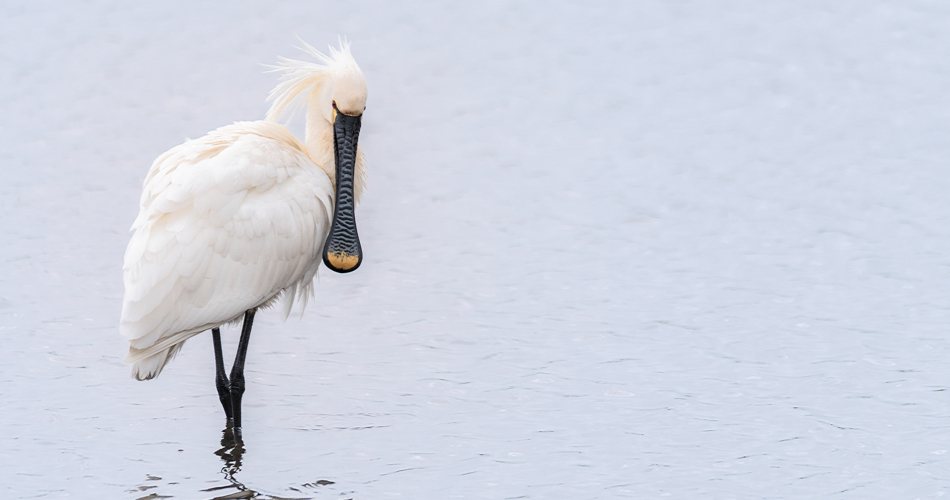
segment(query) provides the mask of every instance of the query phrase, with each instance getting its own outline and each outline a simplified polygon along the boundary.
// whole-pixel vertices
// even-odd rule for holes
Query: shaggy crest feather
[[[320,63],[308,62],[280,57],[278,65],[272,66],[272,72],[284,72],[280,83],[269,94],[266,102],[273,102],[266,115],[265,121],[276,122],[283,113],[289,109],[295,113],[311,99],[318,94],[333,71],[349,67],[359,71],[358,65],[353,58],[350,49],[350,44],[346,39],[341,39],[339,49],[329,46],[330,55],[326,55],[304,41],[297,36],[298,41],[302,44],[300,48],[318,60]]]

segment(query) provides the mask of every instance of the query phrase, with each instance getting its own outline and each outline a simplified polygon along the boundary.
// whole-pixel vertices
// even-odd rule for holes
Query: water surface
[[[5,343],[0,375],[0,485],[7,498],[211,498],[254,493],[261,498],[936,498],[950,490],[947,321],[950,124],[948,7],[930,2],[744,4],[606,3],[587,5],[494,2],[451,5],[248,3],[227,7],[189,3],[137,6],[102,2],[52,8],[31,2],[4,4],[0,25],[0,95],[5,106],[0,116],[0,325]],[[370,185],[358,215],[366,260],[356,274],[322,273],[310,310],[283,323],[273,311],[258,314],[248,354],[244,452],[228,445],[215,389],[210,335],[194,337],[158,379],[145,383],[130,380],[117,327],[122,295],[121,263],[143,178],[153,158],[180,142],[236,120],[260,119],[276,77],[260,67],[281,55],[295,57],[292,32],[319,46],[346,34],[369,82],[370,96],[361,138],[370,160]],[[226,329],[225,353],[234,353],[237,330]]]

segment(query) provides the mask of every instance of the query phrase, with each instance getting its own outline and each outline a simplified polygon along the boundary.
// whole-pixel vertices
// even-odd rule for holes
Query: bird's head
[[[342,64],[332,68],[331,81],[327,88],[328,99],[322,99],[323,104],[330,103],[329,112],[326,116],[332,124],[335,120],[334,113],[340,113],[350,116],[361,116],[366,108],[367,90],[365,79],[357,64],[350,58],[351,64]]]
[[[362,72],[351,55],[348,43],[341,41],[339,50],[331,46],[329,56],[320,52],[299,39],[305,50],[318,59],[321,63],[310,63],[285,59],[275,69],[285,72],[282,82],[274,89],[269,99],[274,101],[267,115],[267,121],[276,121],[283,111],[297,102],[305,101],[309,106],[308,117],[308,149],[310,144],[311,117],[319,121],[321,116],[328,122],[332,137],[334,172],[328,172],[334,181],[336,193],[333,218],[323,251],[323,261],[330,270],[343,273],[356,270],[363,259],[355,222],[356,182],[359,175],[357,168],[359,157],[358,141],[363,113],[366,107],[367,86]],[[315,128],[327,130],[325,124]]]

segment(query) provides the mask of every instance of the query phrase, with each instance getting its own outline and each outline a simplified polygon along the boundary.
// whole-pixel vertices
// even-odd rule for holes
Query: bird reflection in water
[[[234,477],[240,471],[245,450],[243,441],[239,436],[235,437],[235,433],[232,423],[229,421],[222,432],[221,445],[222,447],[213,452],[223,460],[225,465],[222,469],[226,479],[231,483],[230,485],[208,489],[203,491],[212,491],[233,488],[239,488],[238,492],[216,497],[212,500],[220,500],[252,498],[258,493],[249,489]]]

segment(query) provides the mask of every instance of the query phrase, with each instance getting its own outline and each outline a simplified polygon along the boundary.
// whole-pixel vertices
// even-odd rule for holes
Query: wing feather
[[[283,292],[292,300],[308,287],[320,263],[320,252],[327,233],[332,212],[332,186],[326,174],[309,160],[303,147],[283,126],[267,122],[246,122],[224,127],[202,138],[180,145],[159,157],[148,174],[124,265],[125,293],[120,331],[131,342],[127,362],[135,363],[133,374],[138,378],[153,378],[188,337],[238,318],[247,310],[271,302]],[[285,302],[285,315],[291,309]]]

